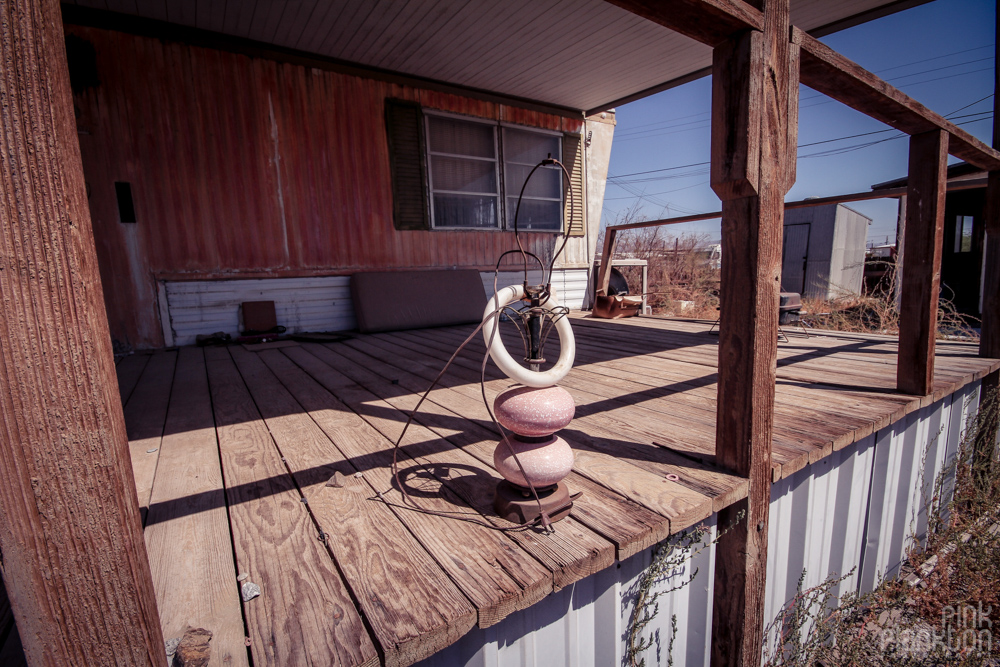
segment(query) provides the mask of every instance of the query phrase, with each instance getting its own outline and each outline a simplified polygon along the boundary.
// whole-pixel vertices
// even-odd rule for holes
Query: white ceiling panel
[[[279,46],[329,58],[584,111],[624,98],[707,67],[711,61],[710,48],[600,0],[314,0],[75,0],[74,4],[155,19]],[[879,8],[899,4],[886,0],[792,0],[792,23],[808,31]]]

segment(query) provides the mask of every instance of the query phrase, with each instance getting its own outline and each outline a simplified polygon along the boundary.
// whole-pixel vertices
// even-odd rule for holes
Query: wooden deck
[[[165,638],[179,637],[187,624],[209,628],[216,664],[247,665],[247,644],[256,664],[410,664],[454,642],[475,625],[486,627],[550,594],[695,524],[746,494],[746,482],[713,468],[717,340],[701,322],[647,319],[604,321],[573,315],[578,361],[563,385],[577,400],[577,419],[562,433],[576,450],[576,467],[566,483],[583,495],[553,536],[527,531],[498,532],[483,525],[404,510],[390,475],[391,449],[411,408],[471,326],[362,336],[340,343],[173,350],[127,357],[117,366],[136,481]],[[977,359],[974,345],[939,343],[934,396],[914,397],[895,393],[896,342],[886,337],[820,334],[806,338],[794,330],[780,343],[773,453],[775,479],[785,476],[1000,367],[1000,361]],[[478,336],[424,405],[407,435],[401,460],[404,482],[421,505],[505,527],[491,510],[495,474],[490,463],[497,438],[482,403],[478,378],[484,345]],[[510,382],[489,365],[487,391],[490,398]],[[240,585],[258,583],[263,594],[241,603]],[[326,486],[337,470],[347,477],[343,487]]]

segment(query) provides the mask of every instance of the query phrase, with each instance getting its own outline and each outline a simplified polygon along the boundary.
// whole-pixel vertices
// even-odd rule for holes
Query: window
[[[496,125],[427,114],[427,142],[432,224],[433,228],[497,228],[500,210]]]
[[[954,253],[967,253],[972,251],[973,239],[973,224],[974,218],[971,216],[957,216],[955,227]]]
[[[493,122],[426,113],[427,154],[432,227],[436,229],[513,229],[518,197],[528,175],[536,164],[550,155],[561,159],[561,138],[559,134],[519,127],[499,126]],[[562,170],[555,166],[544,166],[537,170],[526,187],[518,216],[518,228],[524,230],[558,232],[562,230]]]
[[[535,166],[550,155],[562,161],[571,175],[568,189],[562,170],[553,164],[540,167],[527,183],[518,216],[518,228],[527,231],[564,233],[570,236],[585,236],[584,149],[580,136],[425,109],[413,101],[386,99],[385,104],[386,136],[392,185],[394,227],[398,230],[513,230],[518,197],[528,175]]]
[[[506,223],[508,229],[513,229],[519,195],[531,170],[540,162],[550,156],[561,159],[560,136],[506,126],[502,130],[503,142],[504,180],[506,199]],[[518,229],[529,230],[560,231],[562,227],[562,194],[564,177],[561,169],[554,165],[546,165],[536,170],[524,190],[518,215]]]

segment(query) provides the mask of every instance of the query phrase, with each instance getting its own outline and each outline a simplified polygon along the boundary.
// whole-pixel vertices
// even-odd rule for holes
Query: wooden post
[[[771,448],[776,370],[781,246],[785,195],[794,180],[796,120],[798,77],[797,46],[789,42],[788,0],[757,0],[754,4],[764,10],[764,31],[748,31],[735,35],[715,48],[713,58],[712,187],[722,200],[722,267],[720,305],[719,374],[716,462],[749,479],[749,498],[718,513],[720,530],[743,517],[717,544],[713,614],[712,666],[758,666],[761,661],[771,474]]]
[[[988,176],[987,197],[984,215],[985,219],[985,236],[983,252],[984,272],[981,321],[981,330],[979,354],[983,357],[1000,358],[1000,171],[991,171]],[[999,413],[1000,406],[994,406],[993,419],[981,425],[975,445],[975,459],[974,468],[978,471],[981,485],[988,484],[992,469],[993,454],[997,445]],[[1000,74],[1000,69],[995,68],[993,138],[992,146],[1000,149]],[[997,396],[1000,386],[1000,371],[995,371],[982,379],[982,396]],[[996,35],[1000,38],[1000,2],[997,2]],[[1000,67],[1000,42],[995,45],[995,65]]]
[[[904,249],[905,258],[901,286],[897,388],[904,393],[924,395],[932,392],[944,216],[947,169],[948,133],[942,130],[934,130],[910,137],[910,145]]]
[[[595,294],[598,295],[606,296],[610,280],[612,259],[617,245],[617,234],[618,230],[613,227],[606,227],[601,262],[598,272],[597,286]]]
[[[0,0],[0,283],[0,417],[4,426],[0,443],[0,535],[2,572],[27,659],[30,665],[165,665],[165,655],[131,468],[79,152],[58,0]]]

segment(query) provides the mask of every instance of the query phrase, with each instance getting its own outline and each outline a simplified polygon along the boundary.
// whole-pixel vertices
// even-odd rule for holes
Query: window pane
[[[972,251],[973,231],[973,221],[975,219],[971,216],[958,216],[956,220],[955,233],[955,244],[954,253],[964,253]]]
[[[479,160],[470,160],[439,156],[431,156],[431,174],[434,191],[444,190],[480,193],[498,193],[495,162]]]
[[[441,194],[435,193],[433,197],[434,213],[434,226],[438,228],[494,228],[498,226],[497,207],[498,201],[496,197],[463,195]]]
[[[524,196],[561,199],[561,180],[563,176],[561,170],[556,167],[541,167],[532,175],[524,192]],[[515,197],[520,193],[522,185],[534,166],[529,166],[510,164],[506,164],[506,195]]]
[[[562,226],[562,203],[557,201],[545,201],[535,200],[524,198],[521,202],[518,217],[518,230],[533,230],[560,231]],[[508,229],[513,231],[515,212],[517,205],[517,196],[507,198],[507,211]]]
[[[550,155],[557,159],[561,159],[559,148],[559,137],[545,134],[508,128],[504,128],[504,161],[535,165]]]
[[[429,147],[430,151],[495,159],[494,126],[480,123],[436,116],[428,116],[429,122]]]

